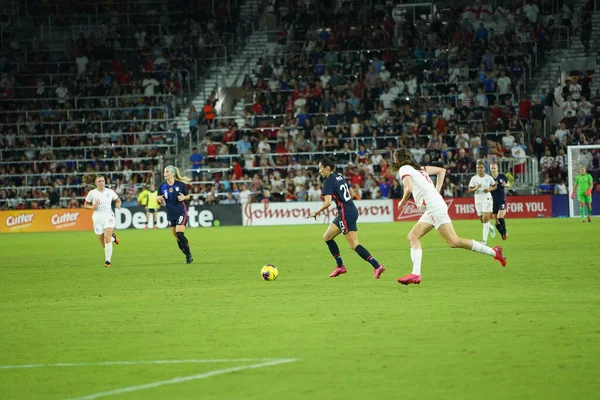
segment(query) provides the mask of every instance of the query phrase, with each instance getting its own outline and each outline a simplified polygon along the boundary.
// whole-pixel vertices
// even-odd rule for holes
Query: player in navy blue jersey
[[[164,168],[164,176],[165,182],[160,185],[158,200],[164,207],[166,205],[167,217],[171,230],[177,241],[179,248],[186,256],[186,264],[190,264],[193,260],[188,241],[184,233],[188,215],[185,201],[190,198],[186,184],[191,180],[187,177],[181,176],[178,168],[170,165]]]
[[[493,208],[492,215],[496,222],[496,226],[501,235],[503,240],[507,240],[507,234],[506,223],[504,218],[506,214],[506,197],[505,188],[510,186],[509,179],[503,174],[499,174],[498,164],[491,164],[490,169],[491,175],[496,182],[495,189],[491,190],[493,201]]]
[[[351,248],[353,250],[366,261],[370,263],[374,269],[374,279],[378,279],[385,270],[384,266],[378,263],[368,250],[358,243],[357,230],[358,211],[352,199],[353,194],[352,190],[342,175],[334,172],[335,168],[335,158],[331,157],[327,157],[319,163],[319,173],[325,180],[322,192],[324,201],[321,207],[309,217],[315,219],[322,212],[330,207],[333,200],[337,207],[337,216],[331,223],[328,228],[323,237],[332,255],[336,259],[337,267],[329,276],[336,277],[347,272],[347,270],[342,260],[338,246],[334,239],[341,233],[343,233]]]

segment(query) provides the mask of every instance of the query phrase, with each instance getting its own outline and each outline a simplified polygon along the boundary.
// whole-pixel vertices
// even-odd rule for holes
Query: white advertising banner
[[[254,203],[243,206],[243,226],[250,226],[293,225],[310,224],[316,223],[313,219],[306,219],[321,206],[322,202],[286,202],[284,203]],[[355,201],[359,214],[358,223],[385,222],[393,222],[394,218],[393,200],[363,200],[359,201]],[[336,207],[333,203],[330,208],[326,210],[317,217],[317,223],[329,223],[337,216]]]

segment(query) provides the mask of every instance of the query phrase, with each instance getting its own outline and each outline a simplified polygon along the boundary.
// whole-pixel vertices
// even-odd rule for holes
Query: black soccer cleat
[[[111,267],[111,263],[110,261],[106,261],[104,265],[104,267]]]
[[[193,262],[193,258],[190,254],[189,256],[186,256],[186,264],[191,264]]]

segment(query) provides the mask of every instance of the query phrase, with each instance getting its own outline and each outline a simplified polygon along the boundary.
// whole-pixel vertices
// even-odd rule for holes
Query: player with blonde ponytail
[[[157,198],[160,204],[166,206],[167,210],[167,217],[171,230],[177,241],[178,247],[186,255],[186,264],[190,264],[193,260],[188,241],[185,235],[185,228],[188,215],[185,201],[190,199],[190,197],[186,184],[192,181],[188,176],[181,176],[179,169],[173,165],[169,165],[164,168],[163,174],[165,181],[159,188],[159,195]]]

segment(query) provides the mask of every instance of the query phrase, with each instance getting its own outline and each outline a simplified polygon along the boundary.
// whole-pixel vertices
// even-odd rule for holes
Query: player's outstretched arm
[[[446,173],[446,169],[444,168],[436,167],[432,166],[428,166],[427,165],[426,170],[429,175],[435,175],[436,177],[436,191],[441,192],[443,184],[445,179]]]
[[[317,216],[322,212],[328,208],[329,208],[332,202],[332,195],[326,195],[325,194],[323,203],[319,209],[313,213],[308,217],[306,218],[312,218],[316,219]]]

